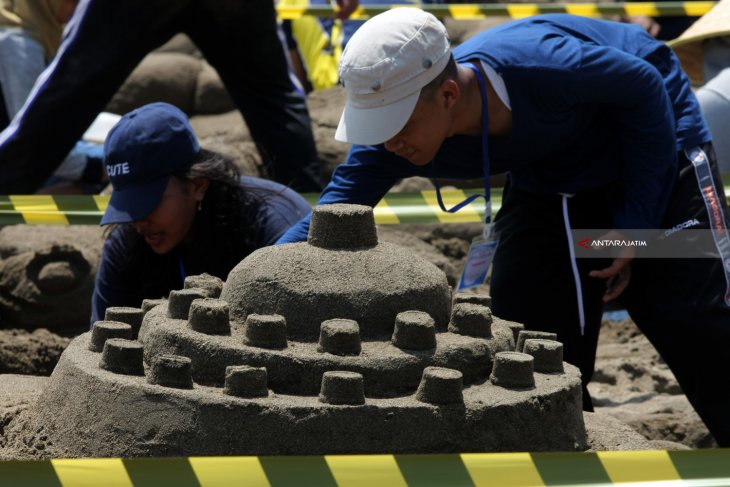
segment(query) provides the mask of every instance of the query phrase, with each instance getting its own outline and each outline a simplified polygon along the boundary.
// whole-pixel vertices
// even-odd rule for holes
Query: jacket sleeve
[[[258,235],[257,242],[259,246],[265,246],[274,245],[277,241],[289,228],[311,212],[311,206],[300,194],[289,188],[283,186],[275,193],[266,195],[264,199],[258,215],[259,230]]]
[[[331,180],[324,190],[316,205],[339,203],[359,204],[374,207],[387,192],[399,179],[412,175],[409,170],[409,163],[403,159],[388,152],[381,146],[353,146],[348,155],[346,161],[335,169]],[[308,235],[311,212],[279,238],[277,244],[306,241]]]
[[[567,83],[562,88],[570,101],[595,110],[603,110],[618,123],[620,151],[622,155],[621,170],[624,187],[624,202],[615,213],[614,228],[621,229],[657,228],[661,223],[676,176],[677,169],[676,126],[672,104],[659,71],[647,61],[614,48],[581,43],[579,66],[573,69]]]
[[[141,299],[138,289],[134,289],[128,279],[129,269],[125,272],[128,250],[125,248],[122,227],[117,227],[105,242],[103,248],[92,297],[92,308],[90,320],[90,327],[97,321],[104,319],[106,308],[114,306],[139,306]]]

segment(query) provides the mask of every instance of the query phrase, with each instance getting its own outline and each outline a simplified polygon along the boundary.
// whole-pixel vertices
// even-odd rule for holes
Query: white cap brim
[[[420,94],[420,89],[402,99],[384,106],[372,108],[358,108],[353,106],[348,99],[346,103],[338,126],[335,135],[336,140],[358,145],[375,145],[383,143],[398,134],[407,123],[418,101]]]

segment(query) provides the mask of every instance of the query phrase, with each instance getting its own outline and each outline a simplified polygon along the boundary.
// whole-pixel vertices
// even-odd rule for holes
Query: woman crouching
[[[241,177],[233,161],[221,155],[201,148],[185,114],[175,107],[164,103],[152,103],[128,113],[112,129],[105,143],[105,164],[113,189],[109,204],[102,219],[101,225],[115,224],[104,245],[92,299],[91,323],[104,319],[105,310],[112,306],[140,307],[143,299],[167,297],[170,291],[182,288],[186,276],[206,273],[225,279],[231,269],[254,250],[272,244],[291,226],[311,210],[310,205],[296,192],[275,182],[253,177]]]

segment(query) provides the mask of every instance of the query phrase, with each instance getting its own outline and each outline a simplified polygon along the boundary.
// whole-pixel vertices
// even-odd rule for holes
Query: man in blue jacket
[[[686,77],[671,50],[636,26],[564,15],[545,15],[512,22],[481,33],[451,51],[445,28],[431,15],[416,9],[395,9],[372,18],[353,36],[340,61],[340,77],[347,91],[347,101],[335,138],[353,144],[345,163],[338,167],[318,204],[344,202],[375,205],[398,179],[415,175],[437,178],[485,178],[487,191],[489,174],[509,171],[509,180],[495,224],[499,242],[494,260],[491,287],[494,314],[532,328],[556,332],[564,347],[566,360],[580,367],[585,385],[592,376],[603,302],[620,296],[632,317],[666,360],[697,411],[721,445],[730,445],[730,389],[714,385],[712,377],[730,373],[724,350],[730,341],[729,275],[720,258],[687,259],[576,259],[572,228],[612,229],[607,237],[630,234],[637,229],[703,228],[712,231],[720,256],[730,262],[727,207],[718,176],[708,130]],[[307,217],[281,238],[280,243],[306,239],[309,221]],[[586,389],[584,408],[592,409]]]

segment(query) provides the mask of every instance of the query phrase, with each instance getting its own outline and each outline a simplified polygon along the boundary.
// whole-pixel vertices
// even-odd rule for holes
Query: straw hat
[[[673,48],[680,60],[684,69],[694,84],[703,84],[703,68],[702,41],[706,39],[722,36],[730,36],[730,0],[720,0],[713,8],[694,23],[676,39],[667,43]]]

